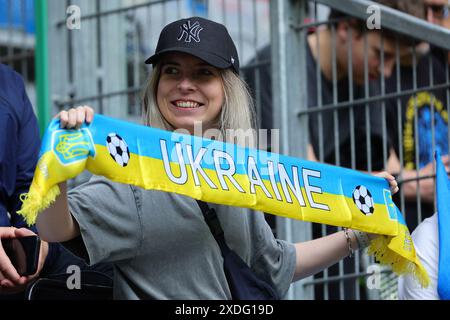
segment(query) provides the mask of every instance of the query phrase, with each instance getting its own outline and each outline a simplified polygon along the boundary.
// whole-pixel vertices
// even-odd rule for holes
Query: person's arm
[[[78,236],[80,233],[78,225],[70,213],[67,198],[67,187],[65,182],[60,184],[59,183],[60,194],[52,205],[38,215],[36,222],[36,226],[40,236],[44,240],[48,242],[62,242],[70,240]]]
[[[327,268],[348,256],[351,253],[344,230],[336,233],[320,238],[300,243],[295,243],[296,253],[296,266],[293,281],[295,281],[315,274]],[[394,177],[386,172],[382,172],[376,175],[385,178],[389,183],[392,194],[398,191],[397,183]],[[354,232],[350,229],[347,234],[350,240],[352,250],[359,250],[358,242]],[[378,236],[376,235],[368,234],[370,240]]]
[[[293,281],[295,281],[315,274],[333,265],[350,254],[346,236],[345,237],[344,230],[336,233],[320,238],[305,242],[295,244],[296,250],[296,266]],[[349,231],[348,234],[351,240],[353,250],[359,249],[353,232]]]
[[[16,178],[16,173],[15,168],[17,160],[15,142],[17,144],[14,133],[17,128],[16,122],[13,119],[8,113],[3,114],[2,110],[3,106],[1,104],[3,100],[0,100],[0,124],[0,128],[2,128],[2,134],[0,134],[0,172],[2,173],[0,176],[0,225],[9,226],[10,223],[8,213],[11,207],[11,190],[13,189]]]
[[[65,182],[59,184],[60,194],[52,205],[38,215],[36,222],[37,228],[42,239],[49,242],[63,242],[71,240],[80,235],[79,227],[76,221],[70,214],[67,197],[67,186]],[[86,106],[78,107],[78,108],[60,112],[56,117],[60,117],[60,127],[69,129],[74,128],[78,129],[85,121],[88,123],[92,122],[94,113],[93,109]]]
[[[388,163],[388,172],[397,172],[398,177],[403,181],[402,188],[405,198],[409,200],[417,200],[417,190],[420,189],[420,196],[423,201],[430,203],[434,203],[434,195],[435,181],[433,177],[435,173],[434,164],[431,162],[417,172],[417,170],[411,170],[405,169],[402,171],[400,177],[400,163],[398,158],[394,152],[391,153]],[[448,155],[441,157],[446,170],[449,171],[450,159]],[[430,177],[428,178],[423,178],[418,180],[416,179],[422,177]]]
[[[14,87],[17,93],[13,98],[17,101],[17,105],[13,106],[17,111],[17,130],[14,131],[14,135],[10,137],[9,143],[14,148],[15,160],[15,173],[14,190],[10,197],[8,210],[10,214],[10,225],[18,228],[27,227],[23,217],[16,213],[21,207],[22,203],[20,199],[20,195],[27,192],[31,184],[33,177],[38,157],[40,146],[39,130],[36,117],[30,102],[26,93],[22,79],[16,73],[13,83]]]
[[[28,283],[34,279],[40,273],[48,252],[48,244],[42,241],[41,246],[38,271],[34,276],[20,276],[6,254],[2,244],[3,239],[23,237],[36,234],[32,231],[25,229],[26,223],[16,212],[21,206],[20,194],[27,192],[32,180],[40,144],[36,118],[26,94],[24,85],[20,76],[11,70],[2,66],[0,78],[5,82],[3,94],[0,101],[1,108],[4,112],[0,113],[0,125],[2,132],[0,139],[0,172],[4,173],[0,176],[0,225],[4,226],[0,228],[0,293],[15,293],[23,291]]]
[[[418,178],[434,174],[433,173],[433,164],[429,163],[428,165],[418,172],[418,174],[416,170],[404,170],[399,178],[404,181],[402,185],[404,192],[405,198],[409,200],[417,200],[417,191],[420,187],[420,198],[426,202],[433,203],[434,199],[434,180],[432,177],[415,180]]]
[[[403,187],[406,199],[416,199],[417,195],[417,190],[419,187],[420,195],[421,199],[427,202],[432,203],[434,202],[435,194],[435,179],[432,177],[435,175],[435,171],[434,164],[431,162],[417,172],[416,170],[405,170],[402,172],[401,179],[406,180],[414,179],[422,177],[429,177],[420,179],[417,184],[417,180],[413,180],[408,182],[403,183]],[[450,159],[448,155],[441,157],[443,163],[447,172],[449,171]]]

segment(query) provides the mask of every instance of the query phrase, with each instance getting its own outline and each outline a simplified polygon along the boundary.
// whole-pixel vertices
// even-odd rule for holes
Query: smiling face
[[[225,98],[222,80],[220,70],[195,57],[188,54],[180,53],[168,53],[161,60],[161,73],[157,89],[157,104],[160,111],[165,120],[176,129],[187,129],[192,135],[194,132],[194,122],[202,122],[203,131],[214,127],[218,121]]]

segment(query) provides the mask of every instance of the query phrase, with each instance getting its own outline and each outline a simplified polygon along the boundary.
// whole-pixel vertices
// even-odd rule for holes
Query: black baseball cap
[[[207,19],[199,17],[193,17],[179,20],[166,25],[161,32],[155,52],[156,53],[145,61],[146,64],[156,64],[164,53],[173,52],[183,52],[194,56],[217,68],[224,69],[231,67],[237,73],[239,73],[239,60],[237,51],[233,41],[225,26]]]

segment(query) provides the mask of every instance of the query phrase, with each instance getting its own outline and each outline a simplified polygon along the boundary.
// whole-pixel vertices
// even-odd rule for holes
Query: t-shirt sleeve
[[[289,288],[293,278],[295,269],[296,253],[294,245],[291,243],[281,240],[275,238],[268,224],[266,223],[262,214],[252,214],[257,220],[256,226],[257,230],[255,234],[257,235],[257,249],[251,263],[252,270],[261,278],[273,286],[276,290],[281,298],[285,296]]]
[[[426,288],[422,288],[411,275],[404,275],[399,278],[398,285],[399,300],[439,300],[439,296],[437,290],[438,272],[439,254],[438,231],[437,217],[435,213],[433,216],[424,220],[416,229],[413,233],[412,236],[417,255],[425,268],[430,278],[430,285]]]
[[[131,187],[127,185],[112,182],[102,177],[98,177],[94,176],[90,181],[72,190],[68,193],[69,209],[72,215],[79,224],[80,232],[89,257],[89,264],[95,264],[101,262],[112,262],[134,258],[137,254],[141,243],[141,225],[139,217],[134,193]]]

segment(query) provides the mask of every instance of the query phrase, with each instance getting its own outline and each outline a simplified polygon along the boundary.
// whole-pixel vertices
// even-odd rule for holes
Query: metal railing
[[[272,23],[271,62],[273,96],[273,127],[281,129],[281,153],[306,158],[309,144],[316,140],[315,157],[320,161],[367,171],[391,170],[391,148],[397,151],[399,183],[402,187],[398,201],[399,207],[407,216],[407,221],[415,225],[434,212],[432,201],[424,202],[419,182],[434,176],[428,175],[403,179],[402,175],[407,171],[419,174],[424,165],[420,159],[427,151],[423,150],[423,142],[430,143],[428,154],[433,154],[438,146],[448,152],[448,143],[450,134],[448,130],[449,88],[448,60],[443,58],[439,75],[435,56],[421,57],[416,47],[420,42],[425,41],[443,50],[450,49],[450,31],[398,11],[378,5],[382,30],[392,30],[398,33],[395,43],[395,64],[392,77],[387,81],[383,75],[377,79],[370,79],[369,61],[368,32],[363,32],[364,56],[357,68],[363,68],[363,82],[357,86],[354,51],[358,44],[347,41],[347,50],[337,52],[337,22],[342,20],[332,20],[318,16],[322,4],[361,20],[365,26],[368,15],[367,8],[378,3],[362,0],[337,1],[333,0],[303,1],[272,1],[271,10]],[[331,269],[292,286],[288,298],[313,299],[376,299],[393,297],[392,276],[386,269],[380,274],[390,285],[391,294],[386,294],[387,289],[369,290],[366,285],[367,267],[374,262],[359,254],[353,261],[346,259]],[[277,234],[290,242],[326,235],[337,229],[277,218]],[[330,37],[330,60],[323,64],[315,63],[315,67],[311,69],[312,60],[307,55],[314,55],[316,62],[322,55],[319,40],[323,30],[328,30]],[[412,166],[405,168],[405,133],[410,134],[407,144],[414,144]],[[379,60],[381,72],[385,69],[384,41],[387,41],[383,35],[378,56],[370,58]],[[406,133],[405,112],[408,97],[412,107],[406,115],[413,119]],[[405,199],[405,193],[408,183],[415,185],[415,196]],[[400,57],[400,52],[406,38],[410,38],[408,55]],[[411,76],[405,76],[403,64],[409,59],[413,67]],[[420,105],[420,96],[426,92],[430,98],[427,106]],[[374,130],[379,132],[380,146],[375,145],[372,140]],[[361,154],[365,154],[364,168],[359,168],[358,159]],[[352,36],[353,28],[346,28],[348,39],[359,40]],[[420,141],[424,129],[429,131],[429,137]],[[436,127],[439,126],[439,144],[436,144]],[[413,213],[409,202],[413,203],[417,212]],[[347,160],[341,157],[347,152]],[[315,37],[316,43],[308,41]],[[342,96],[343,86],[347,92]],[[374,122],[375,117],[379,117],[379,122]],[[338,73],[347,75],[339,78]],[[422,78],[429,78],[427,84]],[[363,127],[357,121],[364,121]],[[315,86],[316,92],[309,90]],[[339,29],[341,38],[343,30]]]

